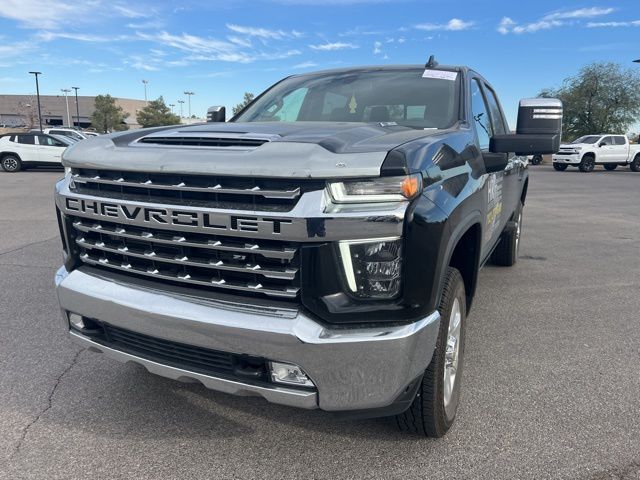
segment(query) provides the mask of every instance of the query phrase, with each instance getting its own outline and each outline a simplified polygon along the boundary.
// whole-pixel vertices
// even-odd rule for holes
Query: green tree
[[[634,124],[640,116],[640,75],[637,70],[627,69],[618,64],[602,62],[590,64],[582,68],[577,75],[565,79],[561,87],[544,89],[538,96],[545,97],[553,97],[561,99],[564,106],[563,129],[563,139],[572,140],[582,135],[604,133],[626,133],[630,126]]]
[[[162,96],[161,96],[156,100],[150,101],[145,107],[138,111],[136,118],[138,123],[143,127],[150,127],[180,124],[180,118],[178,115],[174,115],[166,104]]]
[[[123,111],[122,107],[117,106],[114,98],[108,95],[98,95],[95,99],[95,108],[91,118],[91,122],[94,128],[98,131],[104,133],[115,131],[127,130],[128,126],[124,120],[130,115]]]
[[[240,112],[243,108],[253,101],[255,97],[253,93],[245,92],[244,94],[243,101],[232,108],[233,115],[235,115]]]

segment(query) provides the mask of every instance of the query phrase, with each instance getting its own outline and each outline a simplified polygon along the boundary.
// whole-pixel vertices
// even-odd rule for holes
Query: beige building
[[[41,95],[40,97],[43,127],[69,125],[87,128],[91,126],[90,117],[94,110],[95,96],[78,96],[79,120],[77,114],[75,96],[71,94],[66,98],[62,95]],[[28,128],[38,127],[38,120],[37,99],[35,95],[6,95],[0,94],[0,127],[15,127],[24,126]],[[146,102],[142,100],[115,98],[116,104],[123,108],[129,115],[126,121],[130,129],[140,128],[136,120],[136,112],[145,106]]]

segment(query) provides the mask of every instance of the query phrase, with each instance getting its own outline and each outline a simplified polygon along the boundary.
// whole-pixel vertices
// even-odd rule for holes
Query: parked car
[[[517,261],[529,176],[523,156],[555,152],[560,143],[561,101],[543,98],[520,101],[518,132],[511,135],[495,90],[480,74],[466,67],[439,66],[431,59],[426,66],[350,68],[293,76],[270,88],[227,123],[223,107],[209,109],[208,124],[177,126],[106,135],[66,150],[63,164],[71,171],[56,185],[55,199],[66,260],[56,275],[57,295],[63,311],[62,326],[73,341],[117,360],[141,364],[151,372],[171,378],[195,380],[214,390],[241,395],[260,395],[272,402],[309,409],[318,408],[354,417],[397,416],[400,429],[434,437],[443,436],[453,423],[459,403],[467,314],[472,304],[481,266],[488,262],[509,267]]]
[[[84,131],[81,133],[87,137],[95,137],[100,136],[100,134],[96,132],[90,131]]]
[[[51,166],[56,165],[61,166],[61,159],[62,153],[66,148],[75,142],[67,137],[40,133],[19,133],[17,134],[8,134],[0,136],[0,165],[5,172],[16,172],[27,168],[39,166]]]
[[[78,141],[88,138],[88,135],[86,135],[86,132],[82,132],[75,129],[69,128],[56,127],[54,128],[48,128],[44,129],[44,133],[50,134],[61,135],[69,137],[74,139]]]
[[[614,170],[619,166],[629,166],[632,171],[636,172],[640,171],[640,145],[631,145],[626,135],[604,134],[598,135],[588,135],[580,137],[569,144],[562,144],[557,154],[552,156],[554,170],[563,171],[569,166],[578,167],[581,172],[592,172],[596,165],[603,165],[605,169],[610,171]]]

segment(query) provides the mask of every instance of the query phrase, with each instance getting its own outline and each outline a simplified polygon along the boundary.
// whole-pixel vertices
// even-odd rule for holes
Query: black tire
[[[9,154],[2,157],[0,161],[0,165],[5,172],[9,172],[11,173],[20,171],[22,168],[22,163],[20,159],[17,155],[13,155]]]
[[[553,163],[553,168],[557,171],[564,171],[566,170],[568,166],[567,164]]]
[[[610,164],[604,164],[604,166],[605,170],[610,171],[612,171],[616,169],[618,165],[616,164],[612,164],[608,163]]]
[[[579,169],[580,171],[585,173],[589,173],[593,171],[595,167],[595,158],[591,155],[585,155],[582,159],[581,163],[579,165]]]
[[[640,155],[637,155],[634,159],[630,164],[630,169],[634,172],[640,172]]]
[[[500,266],[512,266],[517,262],[520,240],[522,229],[522,224],[523,206],[520,202],[517,209],[511,216],[510,223],[501,236],[498,244],[492,254],[491,260],[493,264]]]
[[[542,155],[535,155],[532,157],[531,164],[534,165],[539,165],[541,164],[543,160]]]
[[[454,422],[460,398],[460,382],[463,368],[466,314],[466,297],[464,284],[461,274],[457,269],[448,267],[445,273],[444,284],[439,310],[441,317],[436,347],[431,361],[424,374],[422,381],[415,398],[409,409],[395,417],[400,431],[413,433],[434,438],[440,438],[447,432]],[[459,311],[460,317],[453,315],[454,319],[458,318],[459,331],[457,345],[457,352],[450,361],[456,367],[449,402],[445,406],[445,365],[447,361],[447,351],[449,343],[449,328],[453,311]],[[453,347],[450,354],[456,351]]]

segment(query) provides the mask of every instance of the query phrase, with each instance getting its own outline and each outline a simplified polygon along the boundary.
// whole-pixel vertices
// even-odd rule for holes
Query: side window
[[[626,144],[625,137],[621,136],[616,136],[615,138],[614,136],[614,141],[615,145],[624,145]]]
[[[498,101],[494,91],[485,85],[485,91],[487,95],[488,104],[490,109],[492,123],[493,129],[494,134],[506,134],[508,129],[504,118],[500,109]]]
[[[257,120],[270,121],[293,122],[297,120],[304,100],[307,93],[308,88],[300,88],[291,92],[278,101],[277,103],[273,103],[259,119]]]
[[[35,143],[35,137],[32,135],[17,135],[17,143],[24,144],[34,145]]]
[[[334,110],[343,109],[346,107],[349,97],[331,92],[327,92],[324,97],[324,100],[322,110],[322,115],[328,118],[330,117]]]
[[[38,137],[38,141],[40,145],[61,147],[65,146],[62,142],[52,137],[45,135],[39,135]]]
[[[605,146],[610,146],[614,144],[613,141],[613,137],[609,136],[608,137],[604,137],[599,143],[600,145]]]
[[[489,140],[492,135],[492,128],[486,104],[479,83],[476,79],[473,79],[471,83],[471,100],[473,120],[475,127],[481,150],[488,150],[489,146]]]

